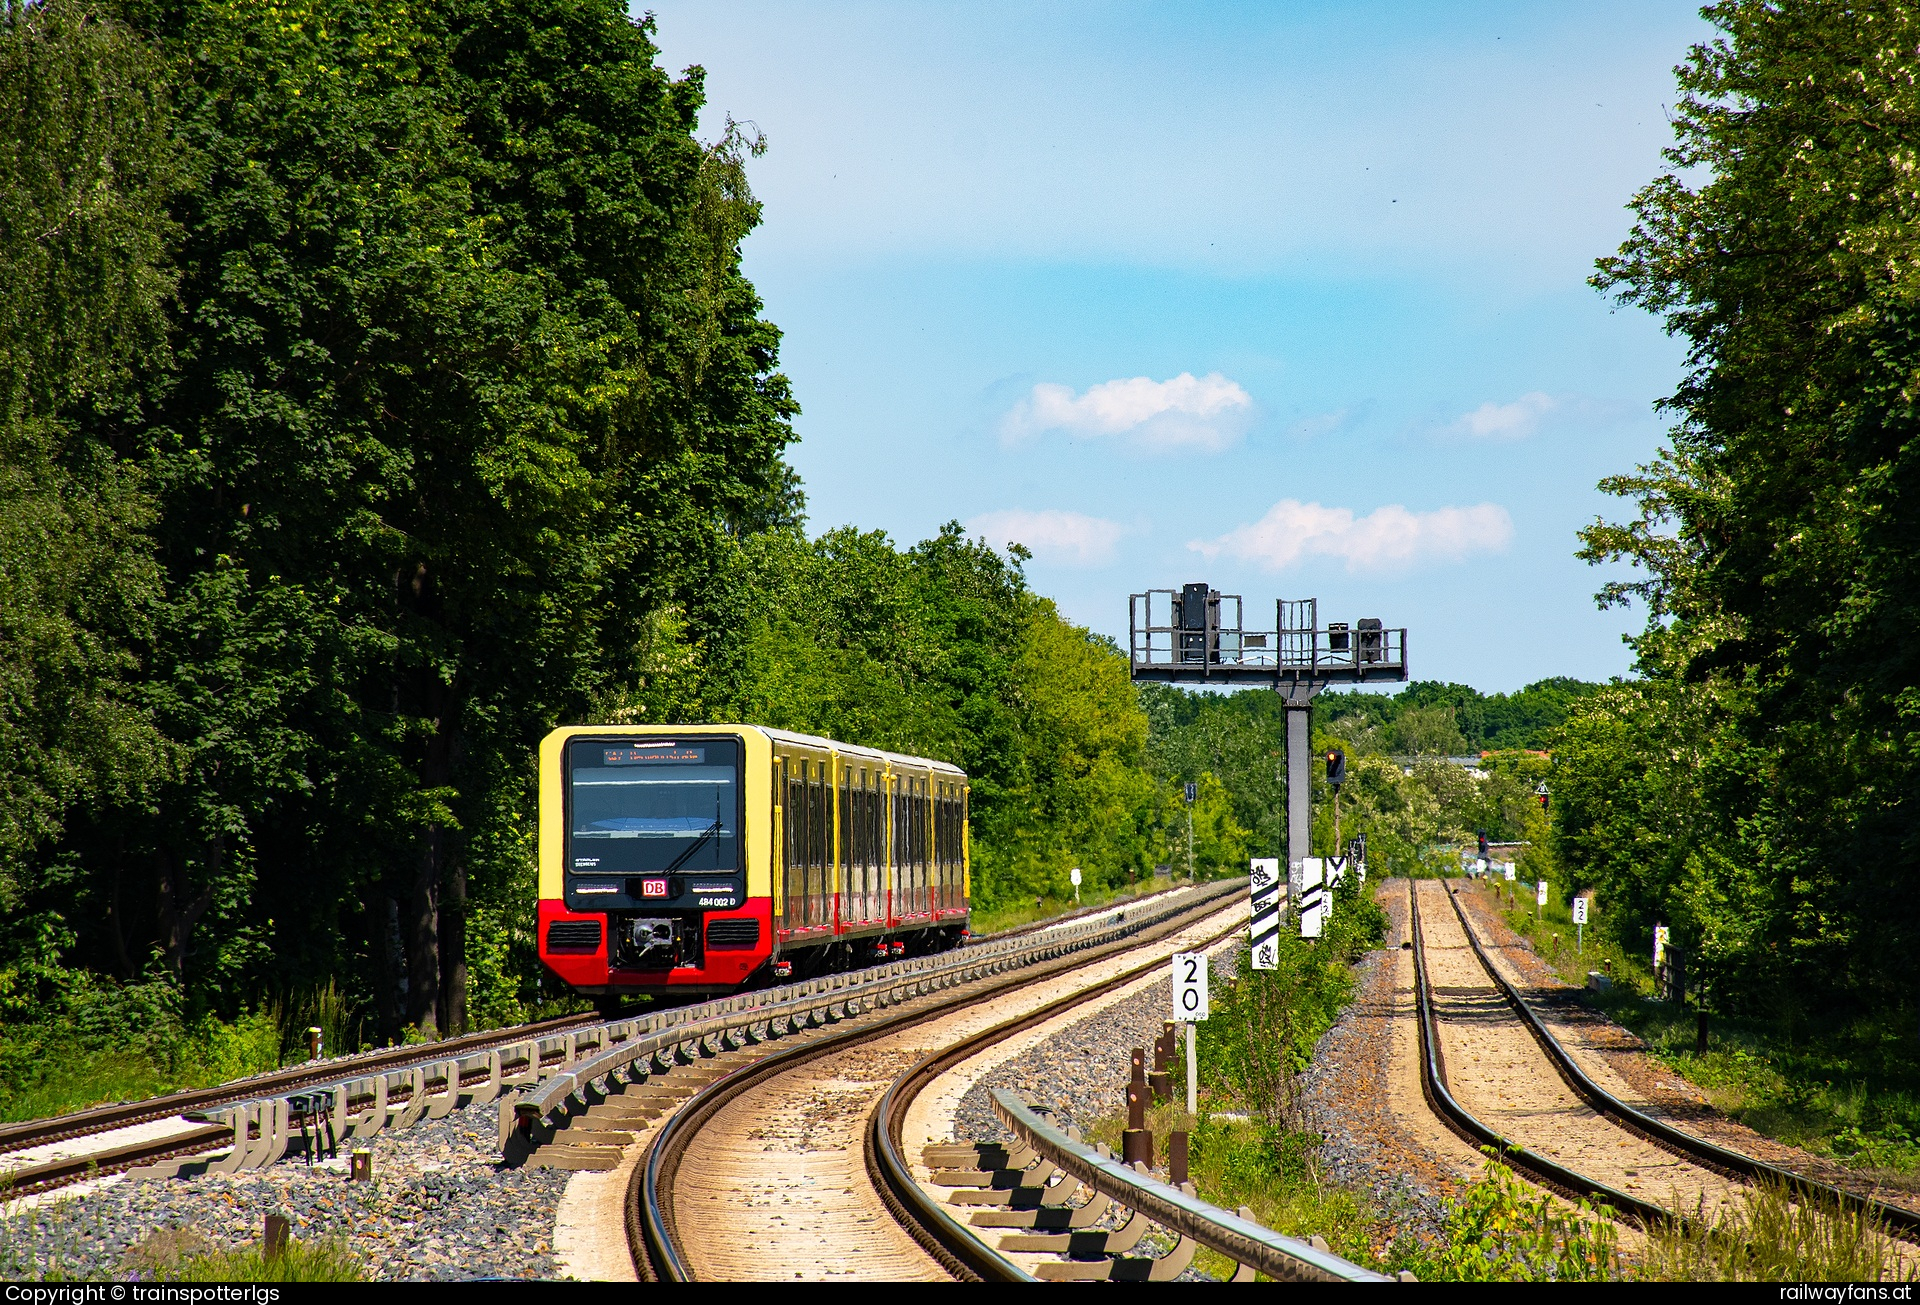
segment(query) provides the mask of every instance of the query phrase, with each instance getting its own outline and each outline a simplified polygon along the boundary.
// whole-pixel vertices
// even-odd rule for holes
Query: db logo
[[[642,896],[647,897],[668,897],[668,881],[664,878],[648,878],[642,880]]]

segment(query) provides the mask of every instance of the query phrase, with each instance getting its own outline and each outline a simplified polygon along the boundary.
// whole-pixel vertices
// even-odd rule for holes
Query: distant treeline
[[[1437,864],[1434,848],[1484,834],[1498,841],[1544,840],[1544,823],[1534,789],[1548,771],[1546,759],[1509,755],[1493,759],[1489,778],[1479,781],[1445,758],[1490,751],[1545,750],[1575,705],[1603,687],[1558,677],[1507,694],[1485,695],[1465,685],[1418,681],[1397,693],[1323,693],[1313,710],[1315,843],[1317,851],[1333,851],[1335,815],[1319,755],[1332,746],[1347,751],[1350,775],[1340,822],[1341,845],[1362,831],[1383,868],[1410,870]],[[1276,693],[1252,690],[1220,695],[1147,684],[1140,693],[1151,727],[1149,750],[1155,773],[1171,778],[1208,776],[1218,781],[1254,855],[1286,854],[1285,708]]]
[[[1544,750],[1575,704],[1603,686],[1558,676],[1531,684],[1513,693],[1482,694],[1468,686],[1434,681],[1415,682],[1393,695],[1355,691],[1323,694],[1316,702],[1317,715],[1332,727],[1400,755],[1456,755],[1505,750]]]

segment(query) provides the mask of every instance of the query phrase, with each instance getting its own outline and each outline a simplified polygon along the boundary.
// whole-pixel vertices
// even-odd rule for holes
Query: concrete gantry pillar
[[[1311,779],[1309,755],[1311,702],[1296,706],[1289,698],[1285,713],[1288,832],[1288,858],[1290,867],[1297,865],[1310,854],[1311,813],[1310,808]]]

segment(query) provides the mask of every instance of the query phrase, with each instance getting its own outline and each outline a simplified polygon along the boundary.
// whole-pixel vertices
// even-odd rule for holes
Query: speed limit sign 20
[[[1172,963],[1173,1020],[1183,1022],[1205,1021],[1209,1016],[1208,979],[1207,956],[1203,953],[1175,953]]]

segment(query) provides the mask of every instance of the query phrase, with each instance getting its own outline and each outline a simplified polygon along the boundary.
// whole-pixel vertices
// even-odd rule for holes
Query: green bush
[[[1484,1173],[1460,1201],[1448,1203],[1442,1245],[1414,1270],[1422,1281],[1498,1281],[1531,1282],[1614,1281],[1626,1276],[1608,1209],[1583,1202],[1570,1210],[1545,1193],[1533,1196],[1491,1148],[1482,1148],[1488,1156]]]
[[[1384,940],[1387,918],[1370,893],[1351,880],[1337,891],[1334,911],[1319,940],[1301,939],[1296,924],[1283,922],[1278,941],[1276,969],[1253,971],[1250,952],[1241,950],[1235,971],[1217,996],[1209,1019],[1200,1026],[1198,1056],[1201,1083],[1224,1085],[1231,1098],[1273,1130],[1292,1126],[1296,1096],[1293,1077],[1310,1065],[1315,1045],[1353,996],[1352,964]]]

